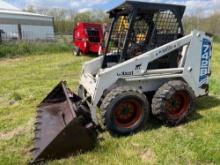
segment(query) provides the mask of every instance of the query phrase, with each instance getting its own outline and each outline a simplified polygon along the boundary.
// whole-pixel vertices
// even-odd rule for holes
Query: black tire
[[[180,80],[175,80],[177,81],[170,81],[161,86],[156,92],[153,98],[152,103],[152,114],[156,116],[157,118],[161,120],[166,124],[173,126],[177,125],[184,121],[188,116],[191,112],[192,114],[195,97],[194,93],[191,87],[190,87],[184,82]]]
[[[119,87],[114,89],[109,93],[108,93],[102,102],[100,109],[102,110],[103,114],[103,123],[104,125],[111,135],[116,136],[123,136],[135,133],[145,128],[146,127],[146,123],[148,119],[150,110],[148,101],[147,100],[145,95],[139,90],[134,88],[126,87]]]
[[[82,55],[81,54],[80,49],[79,47],[75,47],[74,49],[73,47],[73,55],[78,56]]]

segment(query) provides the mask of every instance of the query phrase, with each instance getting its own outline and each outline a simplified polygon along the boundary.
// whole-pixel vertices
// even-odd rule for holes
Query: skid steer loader
[[[35,147],[33,150],[33,162],[48,159],[59,158],[87,151],[93,149],[97,141],[98,132],[104,128],[113,135],[120,136],[132,134],[146,128],[150,112],[165,124],[176,125],[182,122],[192,113],[193,103],[195,98],[207,95],[209,90],[209,78],[211,74],[210,65],[210,61],[212,53],[212,38],[211,34],[195,30],[188,35],[184,36],[183,26],[181,21],[185,10],[185,6],[177,5],[130,1],[127,1],[108,12],[112,21],[105,47],[104,55],[85,63],[82,72],[78,94],[73,93],[67,86],[66,82],[60,82],[54,89],[42,102],[38,107],[35,135]],[[101,121],[97,116],[97,108],[102,116]]]

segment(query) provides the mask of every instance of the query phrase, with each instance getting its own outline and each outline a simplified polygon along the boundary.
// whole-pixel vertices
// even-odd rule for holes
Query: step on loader
[[[108,34],[108,38],[105,44],[105,51],[103,55],[85,63],[83,67],[78,94],[74,94],[67,86],[65,82],[60,82],[38,107],[37,114],[33,154],[33,162],[63,157],[88,151],[94,148],[97,142],[97,137],[100,130],[107,130],[112,136],[121,136],[133,134],[146,128],[148,124],[149,113],[151,113],[162,122],[174,126],[180,124],[192,113],[194,100],[199,97],[208,95],[211,59],[212,55],[212,38],[211,34],[195,30],[188,35],[184,36],[183,26],[181,21],[185,10],[185,6],[179,5],[166,4],[131,1],[125,1],[124,3],[116,7],[108,12],[112,21]],[[97,116],[97,108],[102,116],[101,121]]]

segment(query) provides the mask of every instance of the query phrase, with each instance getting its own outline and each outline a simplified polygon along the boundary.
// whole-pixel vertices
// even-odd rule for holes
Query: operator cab
[[[105,51],[103,63],[103,68],[107,68],[119,63],[123,62],[137,56],[168,43],[184,36],[183,26],[181,21],[185,10],[185,6],[169,4],[151,3],[145,2],[131,1],[127,1],[122,4],[108,12],[112,21],[108,35],[108,38],[105,44]],[[177,66],[178,57],[179,51],[175,51],[170,53],[170,54],[149,64],[149,69],[172,68]]]

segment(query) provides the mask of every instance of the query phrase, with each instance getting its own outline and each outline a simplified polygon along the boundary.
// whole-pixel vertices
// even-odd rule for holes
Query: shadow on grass
[[[158,129],[162,127],[163,126],[170,128],[174,128],[178,126],[179,126],[183,125],[182,126],[191,122],[197,121],[198,120],[202,118],[203,116],[196,112],[193,113],[193,114],[188,117],[182,122],[176,125],[170,125],[163,122],[154,117],[153,116],[149,119],[147,128],[143,131],[146,131]]]
[[[143,131],[155,130],[153,129],[158,129],[164,125],[163,123],[151,114],[148,121],[147,126],[148,124],[147,128]]]
[[[220,106],[220,99],[214,96],[209,96],[205,97],[202,97],[197,100],[195,105],[197,106],[195,107],[198,111],[211,110],[209,109],[214,108]]]
[[[197,100],[196,101],[194,109],[194,111],[190,116],[186,118],[187,119],[178,125],[184,125],[191,122],[196,121],[202,118],[203,116],[197,112],[202,111],[207,111],[213,108],[220,106],[220,99],[214,96],[209,96],[205,97],[202,97]],[[166,125],[164,126],[171,127],[176,127],[174,126],[170,126],[162,122],[152,115],[151,115],[149,119],[148,126],[145,131],[153,130],[155,129],[159,129],[160,127]]]
[[[89,57],[94,58],[96,58],[100,56],[97,54],[89,54]]]
[[[81,54],[81,56],[87,56],[91,58],[95,58],[100,56],[99,55],[94,53],[90,53],[88,54]]]
[[[220,106],[220,99],[216,98],[218,97],[212,96],[205,96],[207,97],[202,97],[197,99],[195,103],[194,112],[188,117],[187,118],[185,122],[181,124],[184,125],[191,122],[196,121],[204,117],[200,114],[197,112],[203,111],[207,111],[212,109],[213,108]]]

